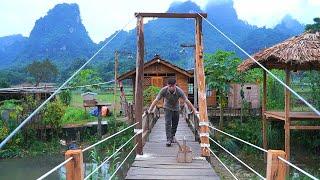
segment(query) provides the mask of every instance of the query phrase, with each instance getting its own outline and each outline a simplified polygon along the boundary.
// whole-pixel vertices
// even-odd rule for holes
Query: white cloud
[[[1,26],[0,31],[0,36],[15,34],[21,33],[25,36],[29,36],[36,20],[44,16],[49,9],[53,8],[56,4],[65,2],[68,3],[77,3],[80,9],[81,17],[90,37],[96,42],[102,41],[117,30],[122,28],[129,20],[134,17],[134,12],[165,12],[174,0],[131,0],[119,0],[115,1],[107,0],[30,0],[26,1],[14,0],[0,0],[0,22]],[[208,0],[191,0],[203,7],[205,7]],[[129,28],[133,28],[136,24],[134,19],[130,24]],[[175,1],[182,2],[187,0],[176,0]]]
[[[71,3],[75,3],[79,4],[81,17],[88,32],[93,41],[98,42],[103,40],[117,30],[121,29],[123,25],[127,23],[130,18],[134,19],[133,12],[165,12],[173,1],[178,1],[182,2],[187,0],[119,0],[115,1],[107,0],[29,0],[25,1],[17,0],[0,0],[0,36],[15,34],[19,33],[28,36],[34,25],[35,21],[46,14],[48,10],[53,8],[56,4],[64,2]],[[266,26],[271,27],[280,22],[283,17],[288,14],[304,23],[311,23],[314,17],[319,16],[320,0],[234,0],[234,6],[240,19],[246,20],[248,23],[260,26]],[[191,0],[204,9],[206,4],[213,1],[219,3],[226,0]],[[128,28],[133,28],[136,24],[135,19]]]
[[[290,15],[296,19],[300,22],[305,24],[308,23],[312,23],[313,18],[320,15],[319,11],[320,7],[320,0],[259,0],[261,1],[255,0],[234,0],[234,6],[237,12],[239,19],[245,20],[250,24],[256,25],[260,27],[262,26],[273,27],[280,22],[285,15]]]

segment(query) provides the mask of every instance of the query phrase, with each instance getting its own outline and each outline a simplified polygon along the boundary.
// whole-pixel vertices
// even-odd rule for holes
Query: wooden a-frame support
[[[147,17],[152,18],[191,18],[195,19],[195,34],[196,58],[195,69],[197,80],[199,105],[199,113],[200,117],[199,121],[200,127],[200,134],[205,135],[209,133],[206,97],[206,87],[204,70],[203,57],[203,51],[202,28],[202,17],[207,18],[207,13],[201,13],[201,17],[198,13],[134,13],[137,18],[137,52],[136,65],[135,98],[134,96],[135,104],[135,121],[139,122],[135,128],[138,129],[142,129],[143,99],[142,88],[143,90],[143,80],[144,72],[143,74],[144,54],[144,39],[143,18]],[[210,156],[209,145],[209,138],[206,136],[200,136],[201,144],[201,150],[202,156]],[[137,136],[136,141],[138,144],[136,153],[141,155],[143,153],[142,134]]]

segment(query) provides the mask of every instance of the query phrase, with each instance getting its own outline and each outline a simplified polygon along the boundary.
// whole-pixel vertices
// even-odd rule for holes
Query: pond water
[[[0,160],[0,180],[10,179],[14,179],[33,180],[41,176],[54,167],[64,161],[64,157],[61,155],[56,155],[52,156],[39,156],[30,158],[8,159],[4,159]],[[52,173],[47,179],[50,180],[65,179],[65,168],[61,167],[60,169]],[[86,174],[87,175],[94,169],[98,166],[94,163],[85,162],[87,163],[84,163]],[[99,177],[105,179],[109,177],[109,175],[107,172],[108,168],[108,164],[105,164],[100,171]],[[97,174],[93,175],[93,179],[97,179]]]

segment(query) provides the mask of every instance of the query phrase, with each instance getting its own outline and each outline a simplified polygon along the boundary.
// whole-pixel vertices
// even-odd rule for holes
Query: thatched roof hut
[[[292,70],[320,70],[320,32],[313,33],[307,32],[297,36],[293,37],[286,40],[269,48],[263,50],[253,55],[254,58],[268,69],[285,69],[286,67]],[[238,71],[242,72],[254,68],[259,67],[253,60],[249,58],[242,63],[238,67]]]
[[[313,33],[307,32],[297,36],[293,37],[271,47],[260,51],[253,55],[252,57],[268,69],[284,69],[286,73],[285,76],[285,83],[290,87],[290,72],[298,70],[320,70],[320,33],[318,32]],[[266,107],[267,87],[266,89],[267,83],[266,84],[267,75],[266,71],[263,71],[263,83],[262,115],[263,128],[262,130],[263,134],[263,147],[267,150],[267,120],[283,120],[285,123],[284,127],[285,131],[285,151],[287,159],[290,159],[290,130],[293,129],[308,130],[312,129],[313,130],[320,129],[320,126],[304,126],[291,124],[291,121],[304,120],[313,120],[320,119],[318,115],[312,112],[292,112],[290,108],[290,92],[287,88],[285,91],[285,107],[284,112],[274,111],[268,111]],[[247,59],[238,66],[238,71],[242,72],[253,68],[260,67],[258,64],[251,59]]]

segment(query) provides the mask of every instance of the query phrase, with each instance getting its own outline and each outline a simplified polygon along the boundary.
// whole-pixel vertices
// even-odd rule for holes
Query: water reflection
[[[57,165],[64,161],[64,156],[39,156],[31,158],[24,158],[14,159],[0,160],[0,179],[15,179],[20,180],[18,179],[28,180],[35,179],[39,177]],[[109,177],[108,170],[109,165],[107,163],[101,167],[99,171],[99,175],[96,173],[92,175],[92,179],[106,179]],[[67,178],[65,178],[65,167],[63,167],[58,170],[50,175],[47,179],[50,180],[55,180],[59,179],[63,180]],[[94,170],[99,164],[89,162],[85,162],[84,165],[85,172],[85,176]]]

